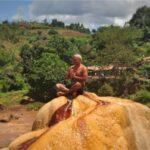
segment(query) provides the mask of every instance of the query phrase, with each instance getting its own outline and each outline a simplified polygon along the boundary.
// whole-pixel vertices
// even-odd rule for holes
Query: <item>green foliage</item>
[[[144,59],[142,58],[150,56],[150,42],[144,42],[142,45],[138,46],[138,53],[140,54],[139,57],[140,59]]]
[[[30,103],[27,105],[26,106],[27,109],[30,110],[36,110],[36,111],[40,109],[44,104],[45,103],[39,102],[33,102],[35,103]]]
[[[143,77],[150,79],[150,64],[145,64],[139,67],[139,74]]]
[[[9,53],[4,49],[0,48],[0,67],[4,66],[10,62],[11,60],[11,55],[9,55]]]
[[[104,72],[109,75],[107,79],[101,75],[99,79],[91,79],[87,83],[87,90],[102,95],[106,95],[126,97],[133,95],[139,96],[142,92],[138,95],[136,91],[142,89],[147,91],[150,90],[149,81],[149,64],[144,64],[138,67],[137,62],[145,57],[149,57],[150,52],[149,33],[149,8],[144,7],[137,11],[130,22],[131,27],[119,27],[113,26],[103,27],[92,33],[81,24],[79,23],[72,23],[67,26],[62,22],[54,19],[50,25],[45,19],[43,23],[33,22],[25,22],[11,23],[6,21],[0,24],[0,42],[1,40],[0,49],[0,92],[9,92],[9,91],[26,89],[30,88],[29,95],[37,99],[46,101],[55,96],[55,84],[59,82],[63,83],[66,72],[68,65],[71,65],[70,58],[74,53],[81,53],[85,65],[90,66],[94,65],[98,66],[113,65],[115,68],[120,67],[124,67],[131,68],[128,70],[103,70],[98,72],[98,75]],[[40,103],[36,103],[27,106],[32,109],[36,109],[40,107]],[[89,34],[83,34],[71,31],[69,29]],[[58,30],[62,27],[64,31]],[[68,37],[63,34],[69,34]],[[143,18],[144,22],[141,21]]]
[[[51,23],[51,26],[55,27],[59,27],[63,28],[65,26],[64,22],[60,21],[56,20],[58,19],[53,19]]]
[[[3,39],[11,42],[14,43],[14,44],[19,42],[19,34],[20,34],[17,30],[17,28],[12,26],[8,24],[4,24],[3,26],[0,26],[0,39]]]
[[[98,89],[98,94],[102,96],[113,96],[114,94],[113,89],[110,84],[104,83],[106,84],[102,85],[100,89]]]
[[[48,44],[48,48],[49,47],[54,50],[55,50],[55,54],[56,52],[62,60],[68,63],[70,63],[70,58],[71,56],[79,51],[78,48],[75,43],[71,42],[71,40],[68,40],[58,35],[54,35],[56,36],[53,36],[50,40]]]
[[[143,36],[144,41],[149,41],[150,43],[150,25],[149,27],[145,27],[144,32],[144,38]]]
[[[42,99],[46,100],[55,96],[55,85],[58,81],[59,82],[63,83],[65,75],[67,65],[62,61],[61,61],[57,55],[48,53],[43,53],[39,59],[33,61],[33,65],[31,71],[31,73],[27,74],[27,79],[31,87],[31,91],[34,97],[35,96],[37,98],[42,100]]]
[[[144,41],[150,41],[150,7],[144,6],[140,8],[139,8],[133,16],[129,23],[130,23],[131,26],[143,29],[144,33],[144,38],[143,36]]]
[[[134,93],[139,86],[138,81],[135,79],[134,74],[133,72],[129,71],[125,71],[123,72],[119,75],[118,79],[114,80],[111,81],[111,85],[114,87],[115,95],[116,96],[120,96],[125,97],[129,95],[130,94]]]
[[[56,30],[52,29],[51,28],[48,32],[49,35],[57,35],[58,33]]]
[[[17,72],[18,70],[15,71],[14,69],[16,69],[12,66],[6,66],[8,67],[4,67],[6,68],[2,70],[0,74],[0,92],[6,92],[15,90],[19,90],[26,89],[28,88],[24,78],[19,72]]]
[[[91,92],[98,93],[98,91],[99,87],[103,84],[99,81],[101,80],[93,79],[89,79],[88,81],[87,79],[86,86],[86,90]]]
[[[18,64],[17,63],[19,62],[15,62],[16,58],[14,54],[5,50],[0,48],[0,92],[6,92],[14,90],[21,90],[26,87],[25,81],[23,76],[22,76],[20,72],[20,68]]]
[[[86,33],[88,33],[89,35],[90,31],[89,29],[84,27],[83,24],[77,23],[72,23],[66,27],[69,29],[70,29],[81,32]]]
[[[57,82],[61,82],[61,84],[64,80],[64,76],[66,72],[66,68],[67,66],[66,62],[70,64],[70,59],[74,53],[79,52],[78,48],[82,44],[71,39],[66,39],[59,35],[53,35],[55,36],[51,36],[50,40],[46,43],[42,45],[42,44],[39,43],[39,41],[33,43],[32,46],[26,44],[22,46],[20,55],[22,59],[23,71],[24,72],[27,79],[27,82],[30,84],[31,88],[30,93],[34,96],[39,99],[43,99],[45,100],[55,95],[55,91],[54,87]]]
[[[28,45],[24,45],[21,50],[22,66],[23,64],[24,72],[25,74],[28,82],[31,87],[30,92],[32,96],[38,99],[45,100],[46,100],[51,97],[54,97],[55,95],[55,84],[58,82],[63,82],[64,80],[65,73],[66,69],[67,66],[65,62],[61,60],[59,56],[57,54],[55,49],[55,53],[52,51],[54,47],[47,48],[47,47],[39,45],[33,45],[33,47],[31,47]]]
[[[96,58],[98,62],[104,65],[112,64],[117,65],[129,65],[133,64],[136,60],[135,53],[136,53],[136,49],[133,46],[134,43],[139,41],[141,39],[142,35],[142,31],[138,30],[134,28],[123,28],[111,26],[109,27],[104,27],[99,29],[93,36],[92,43],[96,50],[98,55],[98,57]]]
[[[16,105],[17,103],[17,105],[21,103],[20,102],[24,97],[24,95],[29,91],[25,90],[22,90],[18,91],[13,91],[4,93],[0,93],[0,104],[2,104],[8,106]]]
[[[150,92],[147,90],[142,89],[142,90],[137,91],[134,96],[134,98],[137,102],[146,103],[150,102]]]
[[[139,28],[143,28],[150,27],[150,7],[144,6],[138,9],[137,10],[135,14],[133,16],[129,23],[130,23],[131,26],[134,26]]]

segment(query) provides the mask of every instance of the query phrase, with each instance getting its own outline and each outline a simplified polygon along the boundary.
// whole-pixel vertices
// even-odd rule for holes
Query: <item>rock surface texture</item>
[[[39,111],[34,121],[32,129],[33,131],[23,135],[12,142],[8,148],[8,149],[13,150],[60,150],[58,149],[65,150],[150,150],[150,109],[147,107],[138,103],[133,102],[129,100],[112,97],[99,97],[92,93],[85,92],[84,94],[79,96],[72,100],[72,102],[68,102],[67,97],[61,97],[54,99],[42,107]]]

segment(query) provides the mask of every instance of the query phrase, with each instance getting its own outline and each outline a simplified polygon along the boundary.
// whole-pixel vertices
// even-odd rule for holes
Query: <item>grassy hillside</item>
[[[15,35],[16,34],[15,33],[11,33],[15,36],[19,36],[16,38],[18,38],[16,42],[13,42],[13,39],[12,41],[6,38],[2,38],[4,37],[0,36],[0,42],[1,43],[0,45],[4,46],[4,48],[8,51],[12,51],[16,50],[17,53],[17,51],[23,44],[27,43],[30,38],[34,38],[35,36],[39,36],[48,38],[51,35],[47,33],[50,31],[48,30],[54,30],[58,32],[58,34],[59,34],[65,38],[79,38],[88,39],[90,36],[90,34],[83,33],[76,31],[68,29],[53,28],[51,27],[48,29],[28,29],[22,28],[18,29],[23,33],[19,35]],[[0,32],[8,32],[4,30],[2,31]]]

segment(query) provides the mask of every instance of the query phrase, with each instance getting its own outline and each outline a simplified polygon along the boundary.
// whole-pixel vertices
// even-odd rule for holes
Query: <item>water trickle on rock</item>
[[[52,117],[49,123],[49,127],[54,125],[59,122],[68,118],[71,116],[72,105],[72,101],[70,100],[68,100],[67,103],[62,106],[56,110],[52,116]]]

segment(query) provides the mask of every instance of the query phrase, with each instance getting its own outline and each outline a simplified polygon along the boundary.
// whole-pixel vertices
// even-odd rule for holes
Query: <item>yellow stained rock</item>
[[[22,149],[35,150],[149,150],[150,148],[150,109],[143,105],[128,100],[112,97],[99,97],[95,94],[86,92],[82,95],[78,96],[77,98],[73,99],[71,113],[70,117],[65,120],[63,120],[52,126],[48,127],[50,120],[51,122],[52,117],[57,110],[67,102],[67,97],[60,97],[53,100],[48,103],[40,109],[37,115],[33,124],[33,130],[37,130],[29,133],[25,134],[18,138],[10,144],[9,149],[12,150]]]

